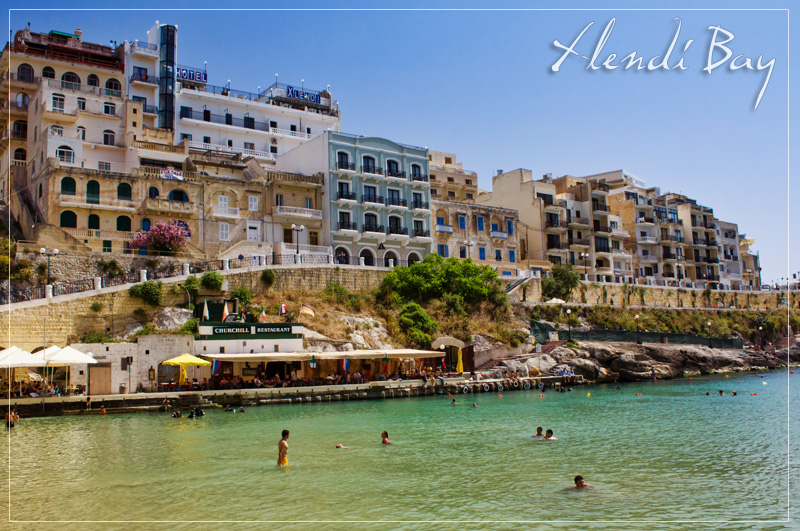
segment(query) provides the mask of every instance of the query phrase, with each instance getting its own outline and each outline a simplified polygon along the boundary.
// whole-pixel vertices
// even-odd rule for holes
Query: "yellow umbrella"
[[[185,366],[209,366],[213,364],[211,362],[186,353],[180,356],[161,362],[165,365],[173,365],[180,366],[179,384],[182,385],[186,378]]]
[[[460,348],[458,350],[458,356],[456,370],[457,373],[462,373],[463,371],[462,356],[462,352]]]

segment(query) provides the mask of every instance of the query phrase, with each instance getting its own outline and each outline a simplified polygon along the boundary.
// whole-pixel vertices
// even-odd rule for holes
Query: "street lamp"
[[[572,342],[571,341],[571,321],[570,319],[571,309],[568,308],[566,311],[567,315],[568,323],[568,341]]]
[[[294,232],[295,232],[296,248],[296,254],[299,254],[299,233],[305,230],[305,226],[304,225],[300,225],[298,226],[292,223],[291,227]]]
[[[467,250],[466,258],[471,258],[471,248],[474,244],[471,240],[466,240],[463,242]]]
[[[581,258],[584,263],[584,280],[586,281],[588,280],[587,275],[587,267],[588,253],[582,252],[579,253],[579,258]]]
[[[711,323],[709,320],[706,325],[707,327],[707,334],[709,343],[709,347],[711,347],[711,340],[710,331]]]
[[[763,344],[764,344],[762,331],[764,327],[760,326],[758,327],[759,333],[759,345],[762,350],[763,350]]]
[[[637,333],[637,344],[641,344],[640,335],[639,320],[639,316],[637,313],[634,317],[635,321],[636,321]]]
[[[47,284],[49,285],[51,280],[50,269],[50,256],[56,256],[60,253],[58,249],[53,249],[49,251],[44,247],[40,249],[40,254],[47,257]]]

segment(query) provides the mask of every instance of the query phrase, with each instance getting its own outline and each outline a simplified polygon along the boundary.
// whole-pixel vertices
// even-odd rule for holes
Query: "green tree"
[[[145,302],[153,306],[160,306],[163,302],[163,283],[160,281],[146,281],[146,282],[129,287],[129,294],[133,297],[139,298]]]
[[[224,277],[219,273],[215,271],[207,272],[203,274],[200,281],[202,286],[207,289],[217,291],[221,290],[224,282]]]
[[[558,298],[566,301],[571,297],[572,293],[580,284],[580,275],[574,271],[571,265],[566,266],[555,263],[552,267],[552,276],[542,279],[542,290],[544,298],[548,300],[554,298]]]
[[[249,305],[253,298],[253,294],[247,287],[242,286],[236,288],[230,292],[230,295],[236,299],[238,299],[241,305],[245,306]]]

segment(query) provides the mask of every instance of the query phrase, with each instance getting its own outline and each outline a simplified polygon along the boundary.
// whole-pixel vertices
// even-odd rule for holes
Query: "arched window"
[[[412,176],[416,176],[418,177],[422,175],[421,167],[417,164],[412,164],[411,168],[412,172]]]
[[[115,134],[113,131],[109,130],[104,130],[103,133],[103,144],[106,145],[111,146],[115,145]]]
[[[98,182],[94,180],[90,180],[87,184],[86,202],[90,204],[99,204],[100,187]]]
[[[349,160],[349,156],[347,152],[337,152],[337,169],[350,169]]]
[[[25,161],[27,158],[26,154],[26,150],[22,148],[17,148],[14,153],[14,160],[21,161]]]
[[[376,173],[376,168],[375,159],[370,156],[364,156],[362,159],[362,173]]]
[[[62,145],[57,148],[56,152],[56,156],[60,162],[69,163],[74,163],[74,153],[72,149],[68,146]]]
[[[67,228],[77,228],[77,217],[75,213],[68,210],[64,210],[60,215],[60,227]]]
[[[145,232],[149,231],[151,226],[151,220],[148,218],[142,218],[141,230]]]
[[[33,82],[34,78],[34,71],[32,67],[27,63],[23,63],[18,66],[17,73],[17,77],[19,81],[28,82]]]
[[[121,85],[119,81],[114,78],[111,78],[106,81],[105,88],[111,91],[117,91],[117,92],[121,90]]]
[[[130,217],[126,216],[118,216],[116,222],[116,230],[120,231],[131,232],[131,221]]]
[[[132,200],[132,189],[130,184],[126,183],[119,183],[117,190],[117,199],[124,200]]]
[[[85,141],[86,129],[82,126],[78,126],[77,129],[77,134],[78,138]]]
[[[392,176],[398,176],[400,172],[399,171],[399,166],[397,161],[392,160],[388,160],[387,163],[387,175]]]
[[[27,125],[28,125],[26,120],[18,120],[13,123],[12,128],[12,137],[20,139],[27,139]]]
[[[177,189],[171,191],[168,196],[168,199],[172,201],[189,202],[188,195],[184,191]]]
[[[98,215],[94,214],[90,214],[88,218],[88,229],[92,229],[99,230],[100,228],[100,219]]]
[[[98,76],[94,74],[90,74],[87,79],[87,84],[90,86],[99,86],[99,80]]]
[[[76,184],[74,179],[70,177],[64,177],[61,181],[61,195],[76,195]]]
[[[151,186],[148,191],[148,197],[153,199],[158,198],[160,193],[157,187]]]
[[[364,230],[377,231],[378,224],[377,219],[378,221],[377,215],[369,213],[371,214],[365,214],[364,219]]]
[[[16,97],[16,102],[18,107],[23,109],[27,109],[29,105],[29,95],[24,93],[18,93]]]
[[[55,72],[53,68],[49,66],[47,66],[43,68],[42,73],[42,77],[44,78],[55,79]]]
[[[364,259],[364,262],[365,266],[373,266],[374,264],[374,256],[372,252],[368,249],[364,248],[361,252],[359,256]]]
[[[73,72],[65,72],[61,77],[61,87],[71,89],[76,89],[80,88],[81,80],[79,76]]]
[[[176,224],[184,229],[188,237],[191,237],[191,230],[188,224],[183,221],[179,220],[178,220]]]

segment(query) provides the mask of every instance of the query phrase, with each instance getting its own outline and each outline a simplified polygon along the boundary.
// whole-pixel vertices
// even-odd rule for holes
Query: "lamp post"
[[[762,333],[763,327],[761,326],[758,327],[759,333],[759,345],[762,350],[763,350],[763,335]]]
[[[463,243],[467,249],[466,257],[467,259],[471,258],[471,248],[474,244],[473,242],[469,240],[465,240]]]
[[[296,254],[299,254],[299,233],[306,229],[304,225],[298,225],[292,224],[291,227],[295,234],[296,246]]]
[[[566,311],[567,315],[568,325],[568,341],[572,342],[571,341],[571,321],[570,317],[571,313],[571,309],[568,308]]]
[[[588,281],[587,274],[587,267],[588,253],[582,252],[578,254],[580,255],[579,256],[584,263],[584,281]]]
[[[711,340],[710,331],[711,323],[709,320],[706,324],[707,328],[707,334],[709,345],[710,348],[711,346]]]
[[[637,335],[637,344],[641,344],[640,335],[639,320],[639,316],[637,313],[634,317],[635,321],[636,321]]]
[[[40,248],[40,254],[47,257],[47,284],[49,285],[51,280],[50,269],[50,256],[56,256],[60,253],[58,249],[53,249],[48,251],[45,247]]]

